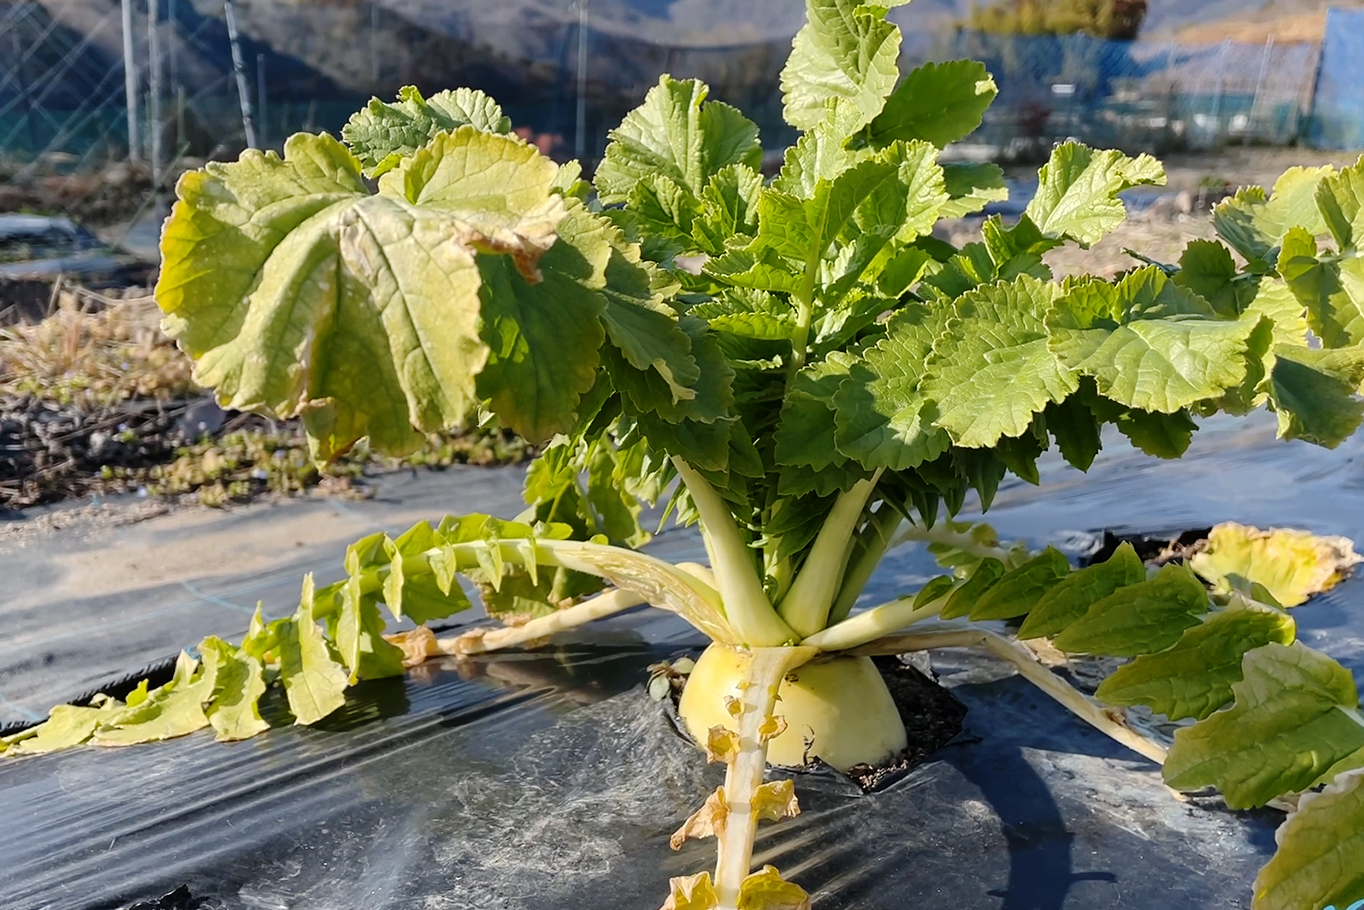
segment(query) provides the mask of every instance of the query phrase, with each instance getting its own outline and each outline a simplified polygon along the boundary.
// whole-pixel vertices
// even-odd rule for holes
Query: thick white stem
[[[977,629],[929,631],[884,639],[856,649],[851,653],[863,655],[893,654],[947,647],[982,647],[1014,666],[1022,676],[1087,723],[1136,752],[1159,764],[1163,764],[1167,753],[1165,749],[1112,718],[1098,705],[1042,665],[1026,647],[989,631]]]
[[[718,856],[714,883],[719,900],[719,910],[736,910],[740,887],[751,871],[752,853],[757,823],[752,801],[763,781],[767,754],[767,743],[760,733],[761,724],[774,712],[779,684],[786,673],[815,657],[819,652],[814,647],[752,648],[752,663],[746,677],[737,718],[739,745],[737,753],[728,763],[724,787],[725,801],[728,811],[723,832],[718,839]]]
[[[638,592],[619,588],[604,593],[586,601],[531,620],[518,626],[474,629],[458,636],[434,640],[428,647],[428,654],[463,655],[488,652],[525,644],[646,603],[646,598]],[[707,584],[713,584],[713,578],[708,568],[697,563],[679,563],[677,568]]]
[[[713,639],[754,647],[774,647],[794,643],[799,637],[779,616],[765,593],[754,555],[741,533],[729,509],[708,481],[683,459],[674,457],[673,462],[699,513],[726,619],[738,639],[712,635]]]
[[[437,639],[434,643],[435,653],[451,655],[464,655],[482,653],[526,644],[645,603],[644,597],[637,592],[615,589],[581,603],[529,621],[520,625],[496,628],[479,628],[455,637]]]
[[[801,636],[809,636],[824,628],[835,597],[842,585],[851,544],[863,511],[880,475],[879,469],[872,478],[860,481],[837,497],[806,559],[779,608],[780,616]]]

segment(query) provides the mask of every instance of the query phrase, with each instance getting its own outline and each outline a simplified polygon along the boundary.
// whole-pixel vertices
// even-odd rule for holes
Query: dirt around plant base
[[[911,770],[954,739],[961,733],[967,708],[948,691],[918,669],[894,657],[873,657],[873,661],[890,691],[907,732],[908,744],[907,748],[885,764],[880,766],[860,765],[852,767],[847,773],[865,792],[877,792],[904,778]]]

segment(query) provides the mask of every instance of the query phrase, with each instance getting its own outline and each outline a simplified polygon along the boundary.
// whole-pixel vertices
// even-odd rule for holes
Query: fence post
[[[266,57],[264,53],[258,53],[256,59],[256,72],[257,106],[256,112],[258,139],[263,147],[269,145],[266,85]]]
[[[128,138],[128,156],[130,161],[136,162],[141,161],[142,157],[140,126],[138,112],[138,72],[133,31],[133,13],[132,0],[122,0],[121,4],[125,86],[125,98]]]
[[[161,107],[162,81],[161,48],[158,23],[161,0],[148,0],[148,83],[149,101],[148,106],[150,161],[152,172],[152,187],[154,200],[159,199],[162,179],[161,167],[162,157],[162,111]]]
[[[1274,37],[1272,34],[1267,37],[1263,53],[1251,106],[1251,114],[1252,122],[1256,117],[1259,109],[1261,92],[1266,75],[1270,57],[1274,46]]]
[[[1211,115],[1214,143],[1219,143],[1221,136],[1220,113],[1224,84],[1226,62],[1230,47],[1230,39],[1224,39],[1219,52],[1216,83]]]
[[[242,120],[246,141],[249,148],[259,148],[252,117],[251,102],[245,74],[232,0],[224,0],[224,11]]]
[[[581,161],[586,155],[586,113],[587,65],[589,14],[589,0],[578,0],[577,90],[577,96],[575,116],[575,157]]]

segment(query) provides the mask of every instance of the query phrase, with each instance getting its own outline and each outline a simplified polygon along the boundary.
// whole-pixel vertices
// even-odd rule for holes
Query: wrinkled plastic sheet
[[[0,906],[7,908],[121,908],[183,886],[206,908],[653,908],[662,903],[668,878],[711,866],[712,841],[669,851],[666,837],[722,778],[679,738],[666,710],[643,693],[648,665],[701,647],[698,635],[667,614],[642,609],[561,637],[548,650],[431,663],[400,679],[363,684],[338,715],[313,728],[283,728],[243,743],[221,746],[202,734],[148,747],[77,751],[0,764]],[[796,775],[801,817],[761,828],[754,861],[774,864],[814,894],[817,907],[1043,910],[1070,908],[1248,908],[1254,874],[1272,852],[1277,812],[1230,813],[1214,797],[1176,798],[1150,763],[1095,733],[987,656],[953,649],[933,655],[943,683],[969,708],[963,735],[888,789],[867,795],[831,771]],[[1002,491],[989,517],[1004,535],[1058,541],[1077,554],[1093,546],[1095,529],[1175,531],[1228,519],[1364,538],[1364,446],[1352,441],[1334,452],[1272,441],[1272,422],[1210,423],[1183,462],[1161,463],[1118,451],[1102,457],[1088,476],[1051,464],[1040,490],[1016,484]],[[1295,612],[1303,640],[1364,672],[1364,582],[1355,578]],[[876,577],[870,599],[885,599],[935,573],[922,549],[893,556]],[[663,542],[676,555],[692,544],[676,536]]]

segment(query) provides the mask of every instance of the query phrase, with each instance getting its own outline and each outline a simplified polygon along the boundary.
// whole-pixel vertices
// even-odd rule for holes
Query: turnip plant
[[[727,763],[725,783],[674,837],[716,836],[716,870],[673,881],[667,908],[796,908],[809,898],[774,869],[751,870],[755,825],[797,812],[791,782],[764,782],[765,761],[798,765],[813,756],[841,769],[887,761],[907,745],[894,703],[867,655],[947,647],[985,647],[1080,717],[1161,765],[1175,789],[1218,788],[1233,809],[1274,803],[1294,810],[1255,886],[1258,910],[1320,908],[1364,897],[1364,719],[1351,673],[1298,641],[1288,607],[1338,580],[1353,559],[1348,542],[1222,526],[1196,559],[1149,569],[1129,546],[1081,570],[1056,549],[1002,544],[988,527],[954,520],[969,498],[984,511],[1007,473],[1038,483],[1037,459],[1054,444],[1075,468],[1089,469],[1108,423],[1146,454],[1179,458],[1203,416],[1273,410],[1282,436],[1334,447],[1361,424],[1364,371],[1364,166],[1289,170],[1270,193],[1246,188],[1214,211],[1218,240],[1191,242],[1177,264],[1140,260],[1118,279],[1053,278],[1042,255],[1065,244],[1093,245],[1125,219],[1122,191],[1165,182],[1159,162],[1068,142],[1056,147],[1020,220],[985,219],[982,241],[958,248],[932,235],[936,222],[979,212],[1008,193],[994,164],[940,162],[940,150],[977,129],[997,89],[982,64],[958,60],[899,73],[900,35],[882,7],[854,0],[812,0],[782,76],[785,120],[801,134],[771,180],[755,125],[696,81],[663,78],[616,130],[591,183],[517,138],[494,100],[469,89],[368,104],[342,135],[293,135],[281,156],[256,152],[185,175],[165,231],[158,299],[173,334],[226,407],[302,418],[319,461],[366,439],[384,453],[411,452],[425,434],[490,416],[543,447],[525,479],[526,512],[513,521],[468,514],[351,545],[344,580],[317,590],[309,578],[294,616],[253,624],[241,647],[208,638],[166,686],[86,707],[58,706],[47,723],[3,742],[11,754],[165,738],[209,726],[225,741],[263,732],[257,701],[269,685],[281,684],[296,722],[310,725],[338,708],[355,681],[403,673],[404,663],[518,645],[644,603],[676,613],[713,641],[692,670],[678,710],[710,759]],[[910,541],[927,542],[947,570],[918,592],[854,611],[882,556]],[[645,503],[699,527],[710,565],[674,565],[641,552]],[[473,581],[488,612],[506,623],[443,641],[423,629],[387,638],[380,608],[422,624],[471,607],[457,576]],[[1037,638],[1066,653],[1129,659],[1090,699],[1041,664],[1026,642]],[[1121,708],[1138,704],[1182,723],[1168,752],[1121,723]]]

